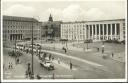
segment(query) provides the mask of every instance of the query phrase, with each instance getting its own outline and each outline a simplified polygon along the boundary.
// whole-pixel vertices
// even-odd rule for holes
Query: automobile
[[[20,52],[18,51],[14,52],[16,51],[10,51],[12,52],[8,52],[9,56],[21,56],[24,55]]]
[[[87,39],[89,40],[85,40],[84,43],[93,43],[93,40],[91,39]]]
[[[50,60],[46,60],[44,61],[40,61],[41,66],[42,66],[47,69],[50,70],[54,70],[54,66],[52,62]]]

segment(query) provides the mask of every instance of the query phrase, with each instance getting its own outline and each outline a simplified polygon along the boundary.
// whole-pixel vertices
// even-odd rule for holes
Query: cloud
[[[117,5],[121,3],[119,3],[114,5],[113,4],[109,5],[111,7],[108,7],[108,4],[103,6],[104,7],[100,7],[96,5],[96,6],[94,5],[90,7],[90,6],[88,7],[87,5],[81,6],[80,4],[74,3],[69,4],[71,5],[67,5],[64,7],[56,6],[52,7],[50,6],[46,7],[46,8],[42,6],[42,3],[40,7],[41,8],[39,8],[34,5],[28,6],[28,5],[14,4],[10,7],[5,10],[4,13],[5,15],[18,16],[31,17],[35,16],[39,16],[39,19],[38,20],[44,21],[48,21],[48,20],[50,13],[52,14],[53,18],[53,20],[58,21],[56,20],[69,21],[80,21],[97,20],[114,19],[122,18],[122,16],[125,16],[122,8],[125,8],[121,6],[123,5]],[[87,6],[88,8],[85,7]],[[50,7],[52,8],[49,8]]]
[[[103,11],[98,8],[93,8],[89,9],[86,13],[86,19],[89,20],[103,20],[104,18],[104,20],[110,17],[109,16],[109,15],[104,13]]]
[[[49,8],[44,11],[42,10],[43,11],[40,15],[41,19],[40,20],[44,21],[48,21],[49,15],[52,14],[53,20],[62,20],[62,10],[61,9]]]
[[[76,5],[71,5],[66,8],[62,11],[63,17],[64,20],[69,21],[80,20],[78,19],[82,16],[83,10],[80,6],[75,4]]]
[[[109,15],[105,15],[105,13],[101,10],[98,8],[91,8],[88,10],[83,9],[80,5],[74,4],[72,4],[67,7],[63,9],[60,9],[50,8],[45,11],[41,14],[42,16],[42,20],[43,20],[47,21],[50,14],[51,13],[53,17],[54,20],[70,21],[80,21],[93,20],[97,20],[106,19],[110,16]]]
[[[8,9],[3,12],[4,14],[5,15],[18,16],[31,17],[32,17],[33,13],[34,15],[35,9],[32,7],[26,6],[18,4],[14,5],[8,8]]]

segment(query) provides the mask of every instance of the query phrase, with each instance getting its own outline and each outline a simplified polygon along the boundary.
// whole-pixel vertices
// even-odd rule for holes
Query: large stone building
[[[40,39],[41,34],[39,33],[41,33],[40,28],[41,30],[41,22],[39,22],[35,19],[33,18],[23,17],[9,16],[3,16],[3,41],[13,41],[17,40],[15,41],[30,40],[32,37],[32,26],[33,28],[33,38],[36,39]]]
[[[74,22],[63,22],[61,25],[61,39],[76,40],[84,40],[91,39],[97,41],[112,40],[116,40],[121,41],[125,40],[125,19],[116,19],[114,20],[106,20],[94,21],[90,21]]]
[[[53,21],[53,17],[50,15],[52,14],[50,14],[48,22],[42,22],[42,31],[41,29],[42,38],[45,39],[46,37],[47,41],[49,39],[60,39],[60,33],[61,35],[60,31],[61,32],[60,30],[60,26],[62,22],[60,21]]]

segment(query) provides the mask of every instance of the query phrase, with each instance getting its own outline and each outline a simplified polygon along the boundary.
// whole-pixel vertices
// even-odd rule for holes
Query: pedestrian
[[[26,78],[28,78],[28,71],[26,69],[25,74]]]
[[[50,53],[49,56],[49,60],[51,60],[52,55]]]
[[[97,50],[99,53],[99,48],[97,46]]]
[[[55,79],[55,77],[54,72],[52,78]]]
[[[41,79],[41,76],[38,74],[36,75],[37,79]]]
[[[114,53],[112,53],[112,57],[114,57]]]
[[[29,77],[31,77],[31,72],[30,63],[28,63],[28,68],[27,72]]]
[[[52,57],[52,60],[54,60],[54,57]]]
[[[102,49],[102,53],[104,53],[104,49]]]
[[[58,64],[60,64],[60,58],[58,58]]]
[[[9,61],[8,67],[10,70],[10,65],[11,65]]]
[[[19,65],[19,59],[18,57],[17,62]]]
[[[13,68],[13,64],[12,61],[10,65],[11,69]]]
[[[3,69],[5,69],[5,64],[3,64]]]
[[[65,53],[67,53],[67,49],[65,49]]]
[[[70,61],[70,68],[72,71],[72,63]]]

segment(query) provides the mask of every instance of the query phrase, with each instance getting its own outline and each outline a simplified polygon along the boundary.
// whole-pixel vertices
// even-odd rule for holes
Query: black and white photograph
[[[66,81],[73,82],[123,82],[127,82],[127,0],[2,0],[1,3],[1,64],[1,77],[2,81],[7,82],[68,82]]]

